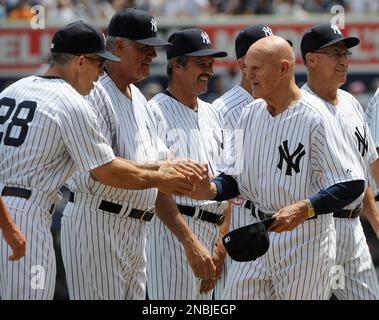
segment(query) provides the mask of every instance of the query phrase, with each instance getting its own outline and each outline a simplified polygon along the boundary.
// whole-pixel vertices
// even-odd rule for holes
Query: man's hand
[[[206,177],[201,180],[199,179],[195,179],[194,182],[193,189],[189,192],[188,196],[194,199],[201,200],[212,200],[216,197],[217,193],[217,190],[215,184],[211,182],[211,178],[208,173],[208,164],[204,164],[205,167],[207,171],[205,172],[205,176]]]
[[[193,161],[184,159],[185,160],[164,161],[160,166],[158,172],[160,175],[160,180],[158,186],[159,191],[163,193],[168,195],[172,194],[181,196],[185,195],[186,196],[190,194],[193,190],[195,181],[199,181],[203,180],[206,176],[207,172],[207,168],[205,166]]]
[[[216,267],[216,275],[214,279],[203,280],[201,284],[200,293],[206,293],[214,289],[216,285],[217,281],[217,280],[221,278],[221,273],[223,268],[224,262],[226,255],[226,250],[221,241],[219,241],[216,246],[215,249],[212,259]]]
[[[213,261],[211,256],[206,248],[202,245],[198,239],[194,236],[187,242],[183,244],[184,249],[189,263],[196,277],[203,279],[215,279],[216,275],[216,267]]]
[[[306,201],[300,201],[292,205],[287,206],[279,210],[273,217],[276,218],[271,224],[268,231],[273,231],[279,233],[285,231],[290,231],[294,229],[299,225],[308,219],[308,207]]]
[[[25,256],[26,248],[26,240],[24,235],[23,234],[14,223],[11,226],[7,227],[2,230],[3,236],[5,240],[11,248],[12,250],[12,255],[8,257],[8,260],[13,261],[15,261],[20,259]]]

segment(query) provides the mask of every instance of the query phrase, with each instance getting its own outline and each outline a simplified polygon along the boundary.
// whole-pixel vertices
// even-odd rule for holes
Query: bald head
[[[288,42],[284,39],[278,36],[273,35],[273,36],[266,37],[259,40],[252,45],[250,47],[247,53],[246,59],[253,59],[257,57],[264,58],[264,61],[270,63],[279,64],[283,61],[287,61],[290,69],[294,70],[295,62],[295,55],[291,47]]]
[[[291,88],[295,88],[295,79],[294,75],[295,61],[295,56],[291,47],[287,41],[277,36],[270,36],[261,39],[251,45],[246,55],[245,60],[247,78],[252,85],[252,93],[255,98],[262,98],[266,100],[270,99],[279,92],[288,92]]]

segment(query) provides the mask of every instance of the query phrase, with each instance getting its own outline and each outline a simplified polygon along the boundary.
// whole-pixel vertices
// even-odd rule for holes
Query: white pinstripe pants
[[[47,208],[42,208],[35,203],[29,200],[17,197],[4,196],[4,201],[15,223],[24,234],[26,238],[26,255],[20,260],[13,262],[7,260],[9,255],[11,255],[11,250],[3,238],[0,230],[0,296],[5,300],[49,300],[53,299],[56,280],[56,262],[52,235],[50,229],[51,228],[52,216]]]
[[[335,247],[336,235],[332,215],[320,215],[316,220],[308,220],[290,232],[276,233],[270,232],[270,247],[266,254],[254,261],[243,263],[233,261],[227,278],[225,290],[224,299],[253,300],[324,300],[329,298],[331,290],[331,274],[335,261]]]
[[[75,193],[75,204],[70,202],[66,206],[62,220],[61,242],[62,248],[62,253],[70,299],[103,300],[144,300],[146,293],[146,236],[148,223],[134,218],[123,217],[98,209],[98,197],[95,201],[91,195]]]
[[[148,281],[148,295],[151,300],[210,300],[212,296],[212,291],[205,294],[200,293],[201,280],[195,277],[181,244],[172,232],[156,217],[154,217],[151,224],[152,229],[149,238]],[[219,230],[217,225],[199,220],[183,215],[184,220],[196,235],[204,246],[212,254],[218,238]]]
[[[336,265],[342,267],[342,271],[345,279],[343,284],[337,282],[336,288],[333,292],[339,300],[379,300],[379,288],[377,276],[362,227],[359,218],[349,219],[335,218],[335,225],[337,234]]]

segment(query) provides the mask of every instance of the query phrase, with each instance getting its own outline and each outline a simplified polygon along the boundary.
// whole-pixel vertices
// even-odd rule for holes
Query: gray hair
[[[117,37],[111,36],[107,36],[106,39],[106,50],[111,52],[113,54],[116,49],[116,41],[119,39],[125,40],[130,48],[131,46],[132,48],[133,42],[134,41],[127,38]]]
[[[63,66],[70,62],[75,56],[74,54],[66,53],[62,53],[52,52],[51,57],[51,67],[62,66]]]
[[[173,66],[174,62],[175,62],[181,66],[185,66],[186,65],[189,58],[188,56],[184,55],[176,57],[169,59],[168,61],[166,70],[169,82],[173,81],[172,80],[173,72]]]

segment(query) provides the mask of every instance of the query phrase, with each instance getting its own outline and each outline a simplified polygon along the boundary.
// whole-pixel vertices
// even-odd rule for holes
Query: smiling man
[[[167,49],[167,57],[168,61],[167,70],[169,81],[168,89],[152,98],[149,102],[157,122],[160,137],[165,143],[168,148],[175,152],[177,157],[188,157],[202,163],[208,163],[210,175],[215,175],[215,166],[219,161],[223,145],[220,119],[220,115],[214,107],[198,98],[202,94],[207,91],[209,80],[213,74],[213,65],[215,58],[226,57],[226,52],[213,49],[207,33],[199,29],[185,29],[173,33],[168,40],[173,45]],[[197,278],[191,269],[191,265],[186,257],[186,248],[183,249],[172,233],[157,219],[152,220],[152,232],[149,245],[150,251],[150,259],[148,265],[148,291],[150,299],[210,299],[212,295],[212,289],[209,285],[204,286],[203,280],[212,280],[204,273]],[[180,212],[190,228],[205,247],[211,255],[219,236],[219,226],[223,224],[225,210],[227,206],[227,202],[196,200],[176,195],[175,200]],[[206,269],[210,267],[204,264],[202,268]],[[215,279],[215,268],[213,277]]]
[[[355,37],[344,37],[337,25],[319,24],[308,30],[304,35],[301,42],[301,53],[308,72],[307,82],[302,89],[318,97],[324,105],[324,110],[335,117],[342,130],[341,130],[351,151],[351,155],[355,154],[358,160],[356,164],[362,166],[365,173],[371,171],[375,180],[379,183],[378,170],[379,162],[376,150],[361,105],[351,94],[339,88],[346,82],[349,62],[352,53],[349,49],[359,44],[359,39]],[[343,267],[345,279],[345,288],[338,287],[334,292],[338,299],[356,300],[379,299],[379,287],[375,270],[359,217],[362,205],[359,201],[351,204],[339,211],[333,214],[335,222],[337,239],[336,256],[336,265]],[[365,195],[365,205],[371,209],[365,208],[365,212],[376,220],[379,214],[372,196],[369,199],[370,192]],[[371,201],[371,205],[367,206]]]
[[[71,299],[110,299],[114,300],[133,299],[145,299],[146,275],[146,241],[148,225],[154,214],[155,199],[164,197],[153,184],[145,188],[131,188],[121,189],[116,185],[108,184],[87,172],[76,171],[68,183],[71,192],[69,201],[64,211],[61,236],[63,262],[65,266],[67,283]],[[96,84],[94,89],[87,98],[96,112],[100,115],[99,120],[101,132],[110,144],[116,156],[127,159],[141,169],[152,172],[174,164],[158,160],[167,154],[167,148],[159,148],[153,117],[147,107],[147,101],[134,83],[149,77],[151,60],[156,57],[155,47],[167,46],[169,43],[157,37],[157,27],[155,19],[146,11],[128,8],[117,12],[110,21],[108,28],[107,49],[120,59],[119,63],[106,63],[104,74]],[[184,231],[176,225],[176,229],[185,238],[190,238],[189,230],[183,221]],[[207,258],[206,251],[200,244],[191,248],[200,248],[198,252],[200,259]],[[85,62],[97,63],[86,58]],[[171,220],[175,220],[175,216],[171,216]],[[170,183],[166,180],[166,187]]]

